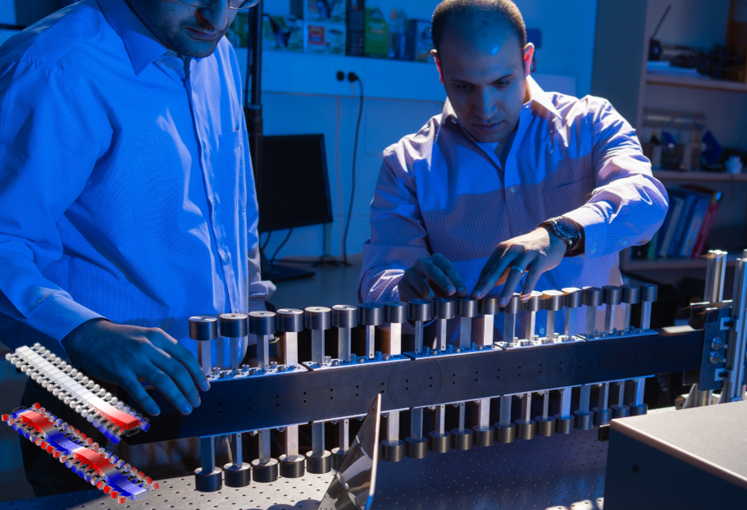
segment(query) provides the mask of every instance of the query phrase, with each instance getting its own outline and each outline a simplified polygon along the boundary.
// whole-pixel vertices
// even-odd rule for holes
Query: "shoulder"
[[[43,19],[7,40],[0,48],[0,69],[15,64],[35,65],[46,69],[62,69],[74,56],[78,50],[96,44],[102,33],[109,25],[95,2],[85,0],[66,7]]]
[[[385,164],[395,171],[411,175],[412,177],[415,167],[424,163],[429,165],[432,157],[433,149],[440,131],[443,125],[443,115],[439,114],[431,118],[418,132],[406,136],[402,138],[396,143],[386,148],[383,154]]]
[[[589,126],[598,129],[600,126],[600,122],[604,123],[625,122],[625,120],[607,99],[597,96],[589,95],[579,98],[558,93],[548,93],[566,125],[580,124]]]

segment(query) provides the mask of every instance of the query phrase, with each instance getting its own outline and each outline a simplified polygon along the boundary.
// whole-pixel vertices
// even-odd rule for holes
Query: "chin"
[[[204,58],[212,55],[215,51],[222,37],[210,42],[195,41],[187,36],[174,41],[173,41],[172,46],[178,53],[195,58]]]
[[[499,142],[504,139],[506,135],[503,130],[493,133],[487,133],[479,131],[472,129],[468,129],[469,133],[478,141],[482,143],[494,143]]]

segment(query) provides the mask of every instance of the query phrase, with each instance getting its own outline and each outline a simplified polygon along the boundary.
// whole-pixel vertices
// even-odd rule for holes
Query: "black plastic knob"
[[[455,318],[456,314],[456,304],[454,300],[438,297],[440,298],[436,298],[432,301],[433,307],[433,318],[437,319],[446,320]]]
[[[567,308],[576,308],[580,307],[583,303],[583,291],[578,288],[563,288],[562,290],[564,293],[564,306]]]
[[[457,311],[459,316],[463,318],[472,318],[478,316],[478,301],[467,298],[463,298],[457,301]]]
[[[658,286],[654,284],[642,283],[644,284],[640,284],[640,301],[645,302],[655,302],[658,298]]]
[[[359,305],[358,312],[358,323],[365,326],[377,326],[383,324],[384,320],[384,305],[380,303],[364,303]]]
[[[595,287],[583,287],[583,304],[586,306],[600,306],[604,303],[602,297],[603,293],[602,289]]]
[[[277,310],[277,331],[290,333],[303,331],[304,327],[304,311],[297,309],[291,309],[286,308]]]
[[[603,286],[603,303],[606,304],[617,305],[621,303],[622,291],[620,287],[612,286]]]
[[[246,336],[248,331],[248,318],[246,314],[234,313],[227,313],[219,315],[219,323],[220,335],[227,338],[240,338]]]
[[[403,302],[385,302],[384,305],[385,318],[385,322],[390,323],[394,323],[401,324],[406,321],[407,304]]]
[[[189,334],[191,339],[199,341],[210,341],[216,339],[218,335],[218,320],[216,317],[207,315],[203,315],[199,316],[193,316],[189,318]]]
[[[640,299],[640,287],[636,285],[621,285],[622,293],[622,302],[629,304],[635,304],[639,303]]]
[[[274,312],[266,311],[253,311],[249,313],[249,332],[254,335],[265,336],[273,335],[276,330],[276,315]]]
[[[326,330],[331,328],[331,308],[316,306],[314,307],[309,307],[305,308],[305,328],[313,330]]]
[[[408,320],[413,321],[430,321],[433,317],[433,307],[431,301],[419,299],[414,299],[408,302]]]
[[[349,329],[354,328],[357,324],[358,307],[347,305],[336,305],[332,307],[332,326],[339,328],[345,328]]]
[[[478,302],[478,313],[485,315],[497,315],[500,310],[498,303],[499,301],[498,297],[492,296],[487,296]]]

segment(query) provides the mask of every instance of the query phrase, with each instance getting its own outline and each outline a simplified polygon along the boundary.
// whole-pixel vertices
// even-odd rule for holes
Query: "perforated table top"
[[[453,451],[440,455],[431,454],[423,460],[406,460],[399,463],[380,463],[373,508],[378,510],[399,509],[458,510],[508,509],[525,510],[589,510],[602,509],[607,445],[596,440],[597,431],[582,432],[574,431],[570,436],[538,437],[531,441],[517,441],[509,445],[499,444],[484,448],[475,447],[467,451]],[[331,475],[307,475],[299,480],[282,479],[270,484],[252,483],[249,487],[238,489],[224,487],[220,492],[200,493],[194,490],[192,477],[177,478],[162,481],[160,489],[152,493],[143,501],[119,505],[99,491],[93,491],[2,503],[0,510],[61,509],[110,510],[121,509],[149,510],[153,509],[206,510],[221,509],[244,510],[315,510],[331,479]]]

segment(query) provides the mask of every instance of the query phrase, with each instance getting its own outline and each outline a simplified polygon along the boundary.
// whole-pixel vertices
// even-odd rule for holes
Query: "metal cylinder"
[[[295,332],[295,333],[303,331],[304,327],[304,311],[297,309],[291,309],[285,308],[277,310],[277,322],[276,327],[277,331],[285,333],[291,332]]]
[[[318,331],[324,331],[330,329],[331,325],[331,309],[326,307],[314,306],[305,308],[305,328]]]
[[[723,301],[723,291],[725,278],[727,257],[727,252],[718,250],[710,250],[706,255],[707,260],[704,299],[707,302],[716,304]]]
[[[236,313],[225,313],[219,315],[219,321],[220,335],[227,338],[242,338],[248,334],[248,317],[246,314]]]
[[[266,336],[273,335],[276,330],[276,315],[274,312],[266,311],[253,311],[249,313],[249,333],[259,336]]]
[[[651,303],[656,301],[658,297],[658,286],[654,284],[643,283],[639,285],[640,289],[640,301],[645,302]]]
[[[385,302],[384,305],[385,322],[390,323],[401,324],[406,321],[407,304],[403,302]]]
[[[597,307],[603,305],[603,293],[602,289],[594,287],[583,287],[583,304],[586,306],[590,306]]]
[[[384,320],[384,305],[380,303],[363,303],[359,305],[358,312],[358,323],[365,326],[377,326],[383,324]]]
[[[466,298],[462,298],[457,301],[457,312],[460,317],[465,318],[475,318],[478,314],[478,301]]]
[[[457,306],[454,300],[443,298],[436,298],[432,300],[433,312],[433,319],[446,320],[454,319],[456,315]]]
[[[582,289],[571,287],[567,288],[563,288],[562,291],[564,294],[564,301],[563,305],[567,308],[576,308],[580,307],[583,303],[583,293]]]
[[[499,301],[498,297],[492,296],[486,296],[486,297],[478,301],[478,313],[485,315],[497,315],[501,309],[499,306]],[[517,300],[518,302],[518,295]]]
[[[622,290],[622,294],[621,298],[622,302],[631,305],[639,303],[640,299],[640,287],[636,285],[624,285],[620,287]]]
[[[357,320],[358,308],[354,306],[344,305],[336,305],[332,307],[332,326],[339,328],[351,329],[357,325]]]
[[[451,445],[452,449],[457,450],[462,450],[462,451],[471,449],[473,445],[473,435],[474,433],[472,429],[466,429],[462,430],[458,429],[453,429],[451,432]]]
[[[522,309],[527,312],[536,312],[541,310],[542,306],[541,301],[542,293],[538,291],[532,291],[530,296],[523,304]]]
[[[543,292],[541,297],[542,307],[544,310],[553,311],[558,311],[563,308],[564,300],[564,293],[560,291],[554,290],[548,290]]]
[[[519,293],[515,293],[509,298],[505,307],[501,307],[500,310],[504,313],[512,313],[514,314],[522,311],[522,304],[520,298],[521,297]]]
[[[433,306],[431,301],[419,299],[414,299],[408,302],[408,319],[411,321],[416,321],[421,322],[430,321],[433,317]]]
[[[622,295],[622,290],[620,287],[612,286],[603,286],[603,303],[609,305],[617,305],[621,303]]]
[[[198,316],[193,316],[189,318],[189,335],[192,340],[203,341],[210,341],[216,339],[218,335],[218,320],[216,317],[207,315],[202,315]]]

